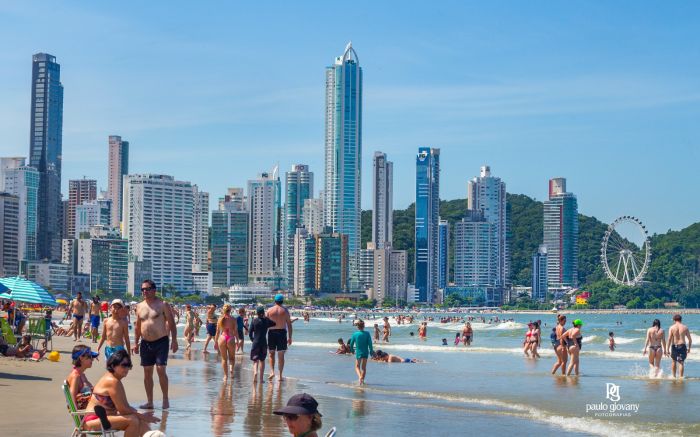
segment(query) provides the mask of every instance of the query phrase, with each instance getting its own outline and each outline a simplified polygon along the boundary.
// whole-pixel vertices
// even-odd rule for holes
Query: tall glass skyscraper
[[[356,52],[349,42],[342,56],[337,57],[333,65],[326,68],[325,174],[324,224],[331,227],[334,232],[348,235],[350,287],[352,291],[359,289],[359,272],[361,209],[362,91],[362,72]]]
[[[229,189],[229,193],[219,201],[219,209],[212,212],[211,262],[212,280],[214,287],[229,287],[233,285],[244,285],[248,283],[248,245],[249,215],[242,200],[242,189]],[[240,193],[240,197],[235,196]]]
[[[303,209],[305,201],[313,197],[313,172],[310,172],[308,165],[298,164],[292,166],[292,170],[286,173],[286,190],[284,214],[283,262],[284,270],[284,276],[287,281],[287,285],[290,290],[294,286],[294,238],[297,228],[303,226]]]
[[[60,260],[61,256],[62,229],[61,179],[63,100],[63,87],[60,81],[60,67],[54,56],[43,53],[33,54],[30,135],[30,165],[40,172],[38,208],[37,243],[37,255],[38,259]]]
[[[440,202],[439,193],[439,161],[440,149],[425,147],[421,147],[418,151],[416,162],[415,240],[415,286],[418,291],[418,302],[433,303],[438,290],[438,262],[439,258],[438,247],[439,206]]]
[[[577,287],[578,255],[578,218],[577,197],[572,193],[566,192],[566,178],[554,178],[549,181],[549,199],[543,203],[543,240],[547,250],[547,277],[549,286],[558,287]]]

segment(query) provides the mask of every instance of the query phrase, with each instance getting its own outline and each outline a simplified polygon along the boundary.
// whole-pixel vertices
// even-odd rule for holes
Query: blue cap
[[[92,357],[93,358],[99,357],[99,353],[95,352],[92,351],[91,348],[88,347],[83,349],[72,354],[72,359],[75,360],[79,358],[80,356],[84,355],[88,355]]]
[[[284,301],[284,297],[283,294],[278,294],[274,297],[274,301],[280,303],[282,303]]]

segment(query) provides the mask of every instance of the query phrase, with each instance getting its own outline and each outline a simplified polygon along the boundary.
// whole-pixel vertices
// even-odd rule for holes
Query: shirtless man
[[[671,356],[672,362],[672,370],[673,376],[675,379],[677,366],[679,367],[679,374],[680,378],[684,378],[684,362],[688,354],[691,352],[692,340],[689,330],[686,325],[682,324],[682,318],[680,314],[675,314],[673,318],[674,323],[669,330],[669,336],[666,350],[666,354]],[[686,338],[688,342],[687,347],[685,342]]]
[[[187,304],[185,308],[185,325],[184,336],[187,343],[186,350],[190,350],[193,340],[194,342],[195,324],[195,313],[192,309],[191,305]]]
[[[97,349],[98,354],[106,340],[107,344],[105,350],[106,361],[118,350],[126,350],[130,355],[130,345],[128,323],[125,317],[125,312],[124,305],[121,299],[114,299],[111,303],[111,317],[106,319],[103,324],[102,336]]]
[[[202,353],[208,353],[207,348],[210,341],[215,337],[217,328],[218,318],[215,312],[216,310],[216,305],[212,304],[207,307],[206,316],[206,326],[207,336],[204,347]]]
[[[82,323],[84,316],[87,311],[87,303],[83,300],[81,292],[77,292],[76,298],[71,302],[69,311],[73,319],[76,319],[73,321],[74,331],[74,341],[76,341],[80,338],[82,338],[83,330],[83,323]]]
[[[389,342],[389,337],[391,334],[391,328],[388,317],[384,317],[383,334],[382,341],[385,342]]]
[[[465,326],[462,331],[462,341],[464,346],[468,346],[471,345],[473,333],[473,330],[471,326],[470,322],[466,322]]]
[[[170,342],[170,350],[174,353],[178,351],[177,336],[177,329],[172,311],[169,305],[156,296],[156,284],[151,280],[146,280],[140,285],[144,300],[136,306],[135,341],[132,352],[141,355],[141,364],[144,368],[144,382],[147,398],[147,403],[141,406],[142,409],[153,409],[153,367],[155,364],[163,396],[163,409],[169,408],[168,387],[168,379],[166,371],[169,345],[168,331],[172,338]]]
[[[89,312],[90,316],[90,335],[93,343],[97,342],[98,332],[99,327],[101,319],[101,306],[99,296],[95,295],[92,300],[90,304],[90,308]]]
[[[278,381],[281,382],[283,378],[284,360],[284,355],[288,346],[292,346],[292,323],[290,317],[289,311],[283,306],[284,298],[283,294],[277,294],[274,299],[275,305],[267,311],[266,316],[276,324],[268,330],[268,346],[270,353],[270,362],[271,372],[268,379],[272,380],[275,376],[275,360],[278,359],[278,368],[279,372]]]
[[[647,330],[645,344],[643,352],[645,356],[647,352],[647,348],[650,349],[649,356],[649,363],[650,367],[654,367],[654,376],[658,377],[661,371],[660,362],[662,357],[666,352],[665,335],[664,331],[661,327],[661,323],[659,319],[655,319],[652,324],[652,327]]]

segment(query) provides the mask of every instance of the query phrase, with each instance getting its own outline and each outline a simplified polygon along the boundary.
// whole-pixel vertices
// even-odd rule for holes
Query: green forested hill
[[[616,287],[604,278],[600,262],[600,245],[607,226],[594,217],[579,214],[579,282],[581,287],[593,292],[592,304],[603,306],[623,304],[633,307],[660,305],[663,301],[678,300],[689,306],[700,306],[700,222],[679,231],[674,231],[652,236],[652,260],[647,277],[648,283],[640,287]],[[541,203],[525,195],[508,194],[507,199],[509,222],[511,265],[511,279],[515,285],[530,285],[532,256],[542,241],[543,211]],[[409,281],[413,281],[414,231],[414,203],[406,209],[394,211],[394,248],[409,250]],[[452,225],[464,216],[467,205],[466,198],[440,202],[441,219],[447,219]],[[371,237],[371,211],[362,211],[362,248]]]

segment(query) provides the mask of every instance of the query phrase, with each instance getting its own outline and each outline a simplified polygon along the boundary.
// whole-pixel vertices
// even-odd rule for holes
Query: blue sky
[[[580,212],[609,221],[620,215],[638,215],[653,232],[679,229],[699,220],[700,108],[700,2],[450,2],[271,2],[255,7],[229,2],[65,2],[3,2],[0,6],[0,40],[4,42],[0,67],[0,156],[28,154],[31,54],[42,51],[58,56],[65,90],[63,152],[64,186],[69,178],[92,177],[106,189],[107,135],[118,134],[131,142],[131,172],[164,173],[199,184],[216,199],[230,186],[245,186],[246,180],[278,163],[284,171],[294,163],[308,163],[314,172],[317,191],[323,182],[324,70],[351,39],[364,69],[363,206],[371,204],[371,156],[376,149],[387,152],[395,167],[395,208],[405,208],[414,198],[415,154],[419,145],[442,148],[441,198],[466,197],[466,182],[485,164],[506,181],[508,191],[545,199],[548,177],[567,176],[569,189],[578,195]]]

